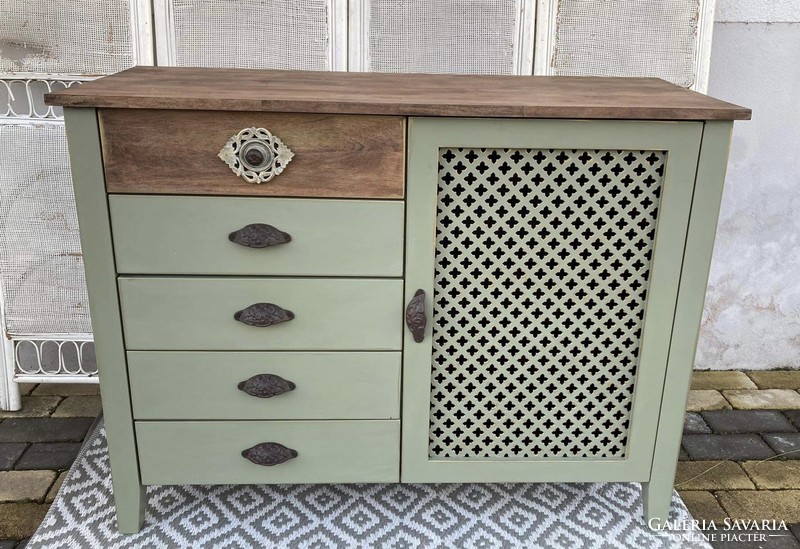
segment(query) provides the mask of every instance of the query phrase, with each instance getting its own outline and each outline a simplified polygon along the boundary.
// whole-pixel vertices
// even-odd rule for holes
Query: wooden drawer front
[[[113,195],[109,198],[117,269],[121,273],[181,274],[303,275],[402,276],[404,209],[402,202],[253,198],[222,198]],[[292,237],[288,242],[264,247],[251,247],[229,241],[230,234],[252,224],[267,224]]]
[[[271,483],[368,483],[399,482],[399,420],[375,421],[301,421],[135,422],[142,484],[248,484]],[[278,443],[297,452],[297,457],[272,466],[258,465],[242,456],[242,452],[257,445],[270,442]]]
[[[402,198],[404,185],[405,117],[390,116],[236,112],[103,109],[99,111],[107,191],[114,193],[212,194],[216,195]],[[265,128],[278,138],[295,154],[282,172],[264,184],[250,183],[235,174],[218,155],[229,139],[244,128]]]
[[[126,346],[130,350],[400,350],[403,330],[402,280],[392,279],[176,278],[149,278],[119,277],[119,288]],[[257,327],[233,320],[236,312],[258,303],[272,303],[292,312],[294,319],[265,327]]]
[[[134,351],[127,354],[134,415],[137,419],[399,419],[400,367],[400,352],[246,352],[238,353],[206,352],[162,352]],[[265,390],[264,394],[274,396],[258,397],[258,389]],[[241,390],[238,385],[248,380]]]

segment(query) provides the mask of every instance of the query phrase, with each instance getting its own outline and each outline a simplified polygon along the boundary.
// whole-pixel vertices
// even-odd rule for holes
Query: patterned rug
[[[138,534],[121,536],[116,530],[104,427],[101,421],[86,442],[45,519],[28,544],[26,549],[59,548],[103,549],[122,548],[393,548],[545,548],[549,549],[612,548],[710,548],[695,531],[651,532],[641,520],[640,485],[631,483],[563,484],[470,484],[410,485],[388,484],[348,485],[150,486],[145,527]],[[673,494],[672,519],[683,523],[691,518],[677,494]]]

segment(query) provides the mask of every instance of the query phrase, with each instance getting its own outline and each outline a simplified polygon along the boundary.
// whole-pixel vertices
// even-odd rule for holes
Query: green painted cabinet
[[[160,483],[477,482],[640,482],[650,525],[667,518],[733,120],[747,118],[750,111],[652,79],[579,79],[226,72],[140,68],[51,95],[49,103],[64,105],[88,283],[120,531],[137,532],[145,516],[144,485]],[[215,127],[215,132],[171,135],[169,120],[191,117]],[[103,109],[129,109],[126,125],[104,123]],[[216,136],[234,120],[253,120],[222,141]],[[282,135],[256,125],[274,120]]]

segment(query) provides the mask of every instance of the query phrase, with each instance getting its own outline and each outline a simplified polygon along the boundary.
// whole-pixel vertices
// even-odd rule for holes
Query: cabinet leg
[[[654,529],[659,529],[663,528],[669,516],[673,491],[673,483],[664,481],[655,480],[642,484],[642,496],[644,512],[644,519],[649,528]]]
[[[140,485],[129,487],[121,487],[114,483],[114,496],[119,533],[128,534],[138,533],[144,523],[145,503],[146,505],[145,487]]]

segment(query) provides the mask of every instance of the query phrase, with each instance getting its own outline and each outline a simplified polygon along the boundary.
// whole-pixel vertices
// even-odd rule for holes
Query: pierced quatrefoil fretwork
[[[243,129],[235,135],[231,137],[220,151],[218,157],[226,163],[236,175],[241,177],[250,183],[266,183],[282,172],[294,156],[293,152],[276,136],[266,129],[252,127]]]
[[[432,459],[625,458],[656,222],[667,153],[662,151],[561,150],[441,148],[439,158],[439,181],[436,237],[429,454]]]

